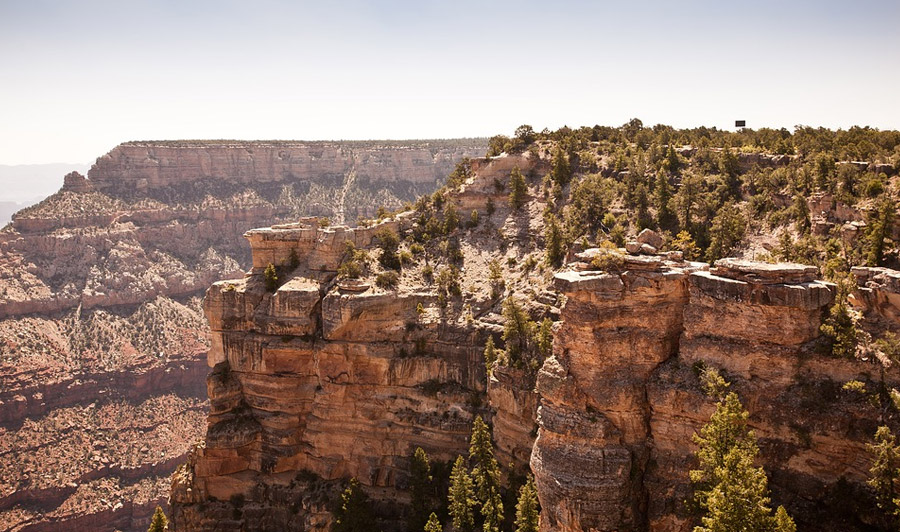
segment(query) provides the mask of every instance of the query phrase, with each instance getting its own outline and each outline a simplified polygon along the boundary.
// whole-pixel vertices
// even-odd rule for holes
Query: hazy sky
[[[191,138],[342,139],[490,136],[528,122],[536,128],[600,124],[619,125],[633,117],[680,126],[731,126],[736,118],[747,119],[749,127],[806,125],[900,127],[900,0],[706,2],[470,1],[188,1],[78,1],[0,0],[0,164],[91,161],[125,140]]]

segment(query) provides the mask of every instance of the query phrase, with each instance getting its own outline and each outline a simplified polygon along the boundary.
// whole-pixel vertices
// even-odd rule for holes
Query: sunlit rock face
[[[203,437],[208,404],[205,380],[210,339],[200,298],[213,282],[242,276],[253,265],[244,234],[253,228],[315,215],[336,221],[374,215],[380,205],[392,210],[438,187],[463,157],[483,155],[485,145],[477,140],[428,142],[150,142],[122,144],[98,160],[87,176],[72,172],[64,177],[61,191],[14,215],[12,223],[0,232],[0,443],[0,530],[146,530],[155,505],[166,506],[172,470],[186,459],[190,445]],[[319,321],[305,309],[311,298],[319,301],[319,287],[295,282],[270,301],[274,318],[264,332],[281,336],[315,329]],[[258,304],[250,297],[241,312]]]

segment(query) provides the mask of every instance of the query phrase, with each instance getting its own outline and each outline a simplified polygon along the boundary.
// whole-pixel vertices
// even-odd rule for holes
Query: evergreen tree
[[[693,532],[792,532],[794,528],[793,521],[780,506],[774,514],[770,509],[766,475],[763,469],[753,465],[759,452],[753,432],[747,426],[749,415],[740,402],[737,395],[732,392],[720,399],[710,420],[693,439],[699,446],[697,454],[699,469],[690,471],[690,478],[694,488],[694,500],[703,512],[702,525],[695,528]]]
[[[453,466],[450,478],[450,486],[448,495],[449,511],[453,526],[458,532],[474,532],[474,522],[473,507],[476,503],[472,479],[466,467],[465,460],[462,456],[458,456]]]
[[[274,264],[269,263],[264,271],[264,277],[265,287],[267,291],[272,292],[276,292],[278,285],[278,279],[276,270]]]
[[[556,268],[561,266],[566,254],[565,243],[562,229],[556,216],[552,214],[546,215],[545,229],[544,233],[546,250],[546,257],[547,263]]]
[[[432,509],[430,498],[432,478],[429,460],[427,455],[421,447],[417,447],[412,455],[410,465],[410,480],[409,484],[411,495],[411,509],[409,518],[407,522],[407,529],[411,532],[419,532],[425,524]]]
[[[503,506],[500,491],[500,472],[498,463],[494,457],[490,430],[479,415],[474,420],[470,445],[470,461],[473,465],[472,476],[474,483],[476,500],[481,504],[481,513],[484,519],[483,532],[499,532],[500,527],[503,520]]]
[[[158,505],[155,510],[149,527],[147,532],[163,532],[167,530],[168,525],[168,521],[165,514],[161,508]]]
[[[549,357],[552,351],[553,331],[552,333],[553,321],[549,318],[544,318],[537,331],[535,343],[539,352],[544,358]]]
[[[442,532],[442,527],[440,522],[436,514],[432,512],[429,517],[427,522],[424,527],[424,532]]]
[[[452,201],[448,201],[445,206],[443,214],[444,220],[444,230],[445,234],[450,234],[458,228],[459,224],[459,218],[456,207]]]
[[[334,512],[334,521],[332,525],[332,532],[370,532],[373,528],[374,516],[368,496],[362,488],[358,480],[353,478],[346,489],[342,493],[337,507]]]
[[[509,187],[510,191],[509,196],[509,202],[511,207],[517,210],[521,208],[525,204],[527,193],[527,186],[524,177],[517,165],[510,173],[509,182]]]
[[[539,517],[537,493],[532,479],[529,475],[527,482],[520,488],[518,501],[516,507],[516,521],[515,519],[516,532],[538,532],[539,526]]]
[[[525,311],[511,295],[505,299],[503,306],[504,330],[502,337],[506,345],[506,350],[511,363],[518,363],[522,361],[523,356],[527,354],[533,326],[533,322]]]
[[[488,339],[485,345],[484,354],[486,368],[490,369],[497,358],[496,350],[493,339],[492,334]]]
[[[747,222],[739,208],[728,202],[719,211],[713,219],[710,234],[711,242],[706,254],[707,261],[711,263],[728,255],[744,236]]]
[[[565,186],[571,180],[572,172],[568,155],[564,150],[557,148],[555,151],[552,159],[551,178],[552,179],[561,186]]]
[[[837,280],[837,293],[834,304],[829,311],[828,315],[820,327],[823,336],[829,344],[830,353],[834,356],[844,358],[851,358],[855,356],[858,342],[858,336],[855,318],[851,311],[848,300],[853,284],[852,279],[845,278]]]
[[[879,201],[874,210],[870,213],[866,233],[866,237],[868,248],[866,256],[866,263],[870,266],[882,266],[885,243],[885,239],[889,236],[896,205],[892,198],[887,195]]]
[[[677,218],[670,204],[672,197],[672,189],[669,183],[668,178],[664,172],[659,172],[657,176],[657,180],[654,192],[655,200],[657,211],[657,223],[661,230],[673,230],[677,224]]]
[[[869,451],[874,454],[875,459],[870,470],[870,478],[867,483],[876,491],[878,506],[893,517],[898,514],[898,502],[896,485],[900,477],[900,447],[897,446],[895,437],[887,426],[880,426],[877,430],[875,436],[875,444],[868,445]]]

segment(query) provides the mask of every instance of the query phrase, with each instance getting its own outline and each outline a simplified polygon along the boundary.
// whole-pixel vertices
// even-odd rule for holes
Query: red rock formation
[[[155,505],[165,505],[169,474],[185,457],[190,444],[202,436],[206,406],[204,380],[209,339],[198,296],[214,281],[240,275],[252,264],[242,236],[249,229],[277,221],[293,221],[306,214],[354,217],[373,214],[380,203],[392,209],[434,188],[463,156],[483,153],[481,141],[440,141],[409,143],[193,143],[188,147],[167,143],[125,144],[99,159],[86,178],[74,173],[67,175],[61,192],[15,215],[11,226],[0,234],[0,442],[0,530],[57,530],[75,527],[94,530],[145,530]],[[273,301],[284,321],[271,327],[275,335],[303,325],[293,297]],[[94,422],[94,410],[103,412],[104,422]]]

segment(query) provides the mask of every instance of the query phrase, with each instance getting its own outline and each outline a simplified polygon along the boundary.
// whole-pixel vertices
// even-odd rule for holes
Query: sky
[[[390,139],[467,137],[511,134],[518,125],[529,124],[537,129],[600,124],[618,126],[637,116],[646,124],[732,128],[735,119],[746,119],[748,127],[793,127],[799,124],[834,128],[867,125],[883,129],[900,129],[900,0],[816,1],[533,1],[447,0],[375,1],[85,0],[80,1],[0,0],[0,164],[90,163],[122,141],[199,138],[264,139]]]

